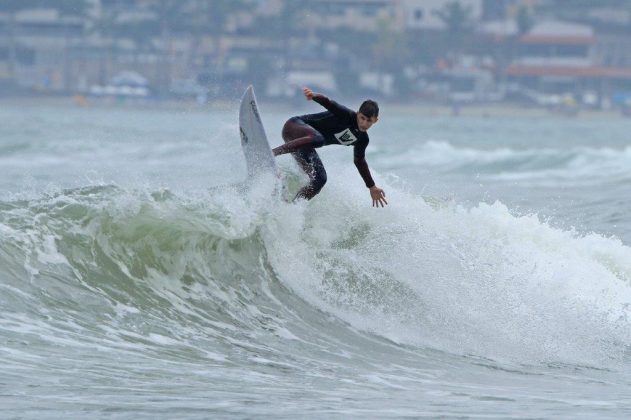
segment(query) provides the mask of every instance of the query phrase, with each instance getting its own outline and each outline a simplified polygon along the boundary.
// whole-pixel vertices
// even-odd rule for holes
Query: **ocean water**
[[[369,195],[353,165],[351,148],[331,146],[319,150],[330,179],[321,194],[311,202],[288,203],[272,193],[264,181],[247,190],[238,185],[246,173],[237,130],[237,100],[218,109],[148,109],[10,104],[0,105],[0,366],[0,418],[188,418],[630,418],[631,409],[631,120],[613,118],[433,117],[420,111],[383,108],[380,122],[371,129],[367,159],[378,185],[385,189],[390,205],[372,209]],[[283,110],[260,104],[271,144],[279,144],[282,124],[290,115],[317,110],[306,102],[301,109]],[[289,195],[305,180],[288,155],[277,158]]]

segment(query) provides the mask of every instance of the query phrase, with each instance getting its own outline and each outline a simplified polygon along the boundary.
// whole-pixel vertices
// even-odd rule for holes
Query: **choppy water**
[[[352,150],[336,146],[320,149],[330,181],[313,202],[290,204],[270,196],[264,187],[247,191],[226,185],[246,175],[237,132],[237,102],[223,110],[178,111],[7,105],[0,106],[0,404],[0,418],[399,418],[414,417],[579,418],[628,418],[631,414],[631,188],[631,121],[618,119],[432,118],[413,112],[384,112],[372,132],[367,158],[378,183],[387,191],[390,206],[376,210],[352,163]],[[262,112],[273,144],[284,120],[294,111],[272,110],[262,104]],[[278,158],[291,191],[303,181],[289,156]]]

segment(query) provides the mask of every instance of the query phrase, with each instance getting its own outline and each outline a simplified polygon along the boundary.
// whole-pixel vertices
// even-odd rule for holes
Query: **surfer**
[[[370,100],[364,101],[357,112],[351,110],[341,105],[321,94],[315,93],[306,86],[302,92],[308,100],[312,100],[324,107],[327,111],[319,113],[292,117],[285,124],[282,130],[282,134],[285,144],[272,149],[274,156],[291,153],[304,172],[309,176],[310,182],[298,192],[295,198],[304,198],[308,200],[318,194],[327,181],[326,171],[315,149],[329,144],[354,145],[354,163],[370,192],[374,207],[387,205],[384,191],[375,185],[365,158],[365,151],[369,141],[367,130],[378,121],[379,108],[377,102]]]

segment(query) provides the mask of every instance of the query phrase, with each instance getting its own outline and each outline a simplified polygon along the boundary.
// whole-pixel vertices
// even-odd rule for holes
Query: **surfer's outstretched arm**
[[[314,93],[310,88],[306,87],[303,89],[303,93],[307,100],[312,100],[319,104],[336,116],[343,118],[347,118],[353,116],[353,111],[338,103],[330,99],[326,96],[322,94],[318,93]]]
[[[385,198],[385,193],[382,189],[377,186],[372,178],[368,165],[365,159],[360,157],[354,157],[354,163],[358,170],[366,185],[369,189],[370,193],[373,203],[373,207],[383,207],[388,204]]]

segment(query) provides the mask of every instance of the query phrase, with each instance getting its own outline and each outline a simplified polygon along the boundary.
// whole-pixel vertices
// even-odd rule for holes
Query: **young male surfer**
[[[299,165],[309,177],[310,182],[298,192],[295,198],[304,198],[308,200],[318,194],[327,181],[326,171],[315,149],[325,145],[338,144],[349,146],[354,145],[354,162],[370,193],[374,207],[387,205],[384,191],[375,185],[365,158],[365,151],[369,141],[367,130],[378,120],[379,108],[377,102],[370,100],[364,101],[356,113],[321,94],[313,93],[311,89],[304,87],[303,92],[307,100],[312,100],[323,106],[327,111],[319,113],[292,117],[285,124],[282,130],[282,134],[285,144],[272,149],[274,156],[291,153]]]

